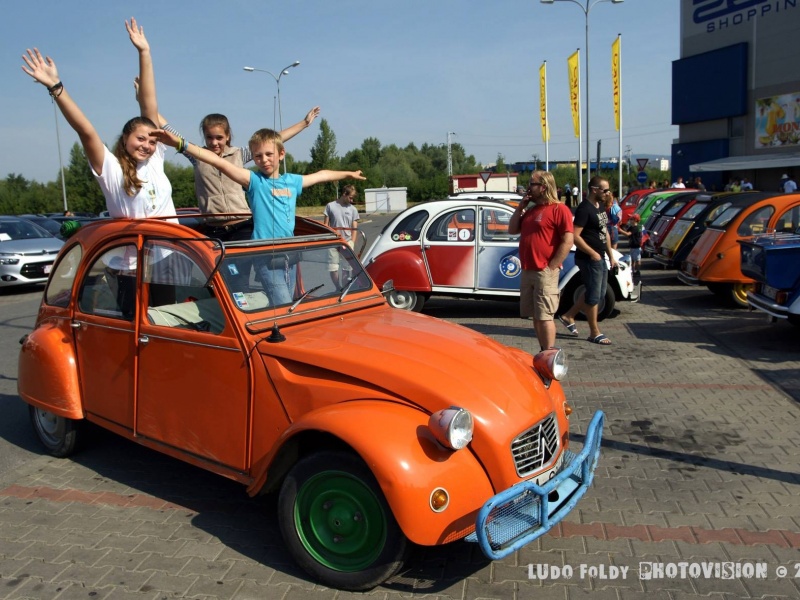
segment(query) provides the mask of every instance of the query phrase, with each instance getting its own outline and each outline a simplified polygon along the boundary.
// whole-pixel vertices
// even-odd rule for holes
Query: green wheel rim
[[[302,544],[311,556],[321,564],[331,569],[344,572],[354,572],[370,567],[380,555],[385,544],[387,532],[387,521],[381,503],[369,486],[354,476],[341,472],[327,471],[310,478],[298,491],[294,513],[295,526]]]

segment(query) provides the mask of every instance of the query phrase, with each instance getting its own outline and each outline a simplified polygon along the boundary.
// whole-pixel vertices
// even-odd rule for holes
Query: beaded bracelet
[[[51,97],[56,98],[60,96],[63,91],[63,83],[60,81],[55,84],[47,89]]]

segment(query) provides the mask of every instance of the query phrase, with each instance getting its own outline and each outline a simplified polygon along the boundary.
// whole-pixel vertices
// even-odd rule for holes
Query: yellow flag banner
[[[575,137],[580,138],[580,92],[579,69],[579,50],[575,50],[577,51],[568,57],[569,85],[570,97],[570,101]]]
[[[613,88],[613,101],[616,131],[620,131],[620,121],[621,77],[620,62],[621,38],[618,36],[612,44],[612,63],[611,67]]]
[[[546,142],[549,141],[549,126],[547,120],[546,72],[546,63],[543,63],[539,69],[540,87],[540,117],[542,133],[542,140]]]

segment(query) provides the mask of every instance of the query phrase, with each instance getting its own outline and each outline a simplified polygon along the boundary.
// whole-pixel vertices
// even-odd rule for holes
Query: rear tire
[[[52,456],[59,458],[63,458],[72,454],[76,448],[78,437],[78,428],[79,422],[59,416],[30,404],[29,413],[34,430],[41,442]]]

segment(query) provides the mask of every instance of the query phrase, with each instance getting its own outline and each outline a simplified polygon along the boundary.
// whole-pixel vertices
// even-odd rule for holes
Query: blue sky
[[[585,42],[584,10],[567,1],[546,5],[536,0],[502,0],[492,3],[469,0],[336,0],[259,1],[123,2],[45,0],[34,3],[14,2],[5,7],[0,32],[3,85],[0,132],[5,143],[0,156],[0,178],[13,173],[38,181],[55,180],[59,168],[53,107],[46,91],[20,70],[24,48],[37,46],[56,61],[63,82],[109,147],[115,141],[125,121],[138,113],[131,82],[137,71],[137,55],[124,30],[124,20],[133,14],[144,27],[154,55],[160,111],[192,141],[201,141],[197,126],[205,114],[218,111],[229,116],[236,145],[244,145],[254,129],[274,126],[275,81],[268,74],[243,72],[244,65],[275,72],[298,59],[302,64],[280,79],[284,127],[299,120],[316,104],[336,134],[339,155],[359,146],[365,137],[376,137],[383,144],[445,144],[448,132],[482,163],[495,162],[499,152],[509,162],[546,156],[539,123],[539,66],[547,60],[551,160],[576,159],[577,147],[568,106],[567,57]],[[610,45],[622,33],[623,148],[630,145],[633,154],[668,154],[678,129],[671,125],[671,62],[679,57],[679,3],[672,0],[626,0],[619,5],[601,1],[590,10],[590,74],[592,155],[597,137],[602,137],[602,156],[617,155],[618,143],[614,127],[610,67]],[[295,159],[306,160],[319,130],[318,122],[286,145]],[[65,166],[76,136],[59,114],[61,146]]]

